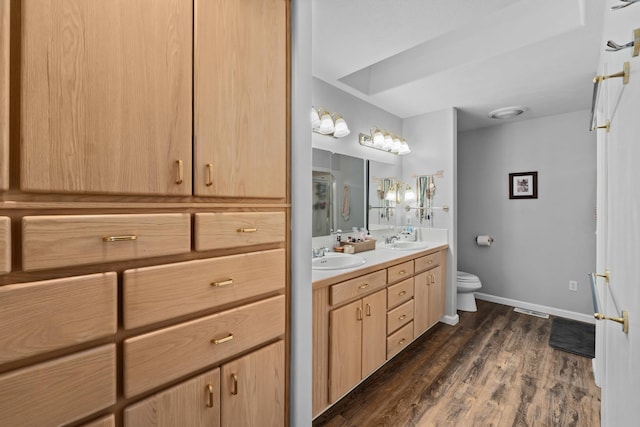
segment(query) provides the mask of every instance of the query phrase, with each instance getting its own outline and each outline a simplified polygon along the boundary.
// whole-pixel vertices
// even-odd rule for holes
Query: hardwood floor
[[[573,426],[588,427],[600,425],[600,389],[593,383],[592,360],[548,347],[552,318],[544,319],[514,312],[511,307],[478,300],[478,311],[474,313],[460,312],[460,323],[455,326],[438,324],[340,401],[314,421],[313,426],[463,426]]]

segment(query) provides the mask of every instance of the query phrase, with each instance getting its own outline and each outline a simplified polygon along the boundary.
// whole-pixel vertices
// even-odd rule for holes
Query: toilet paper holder
[[[484,237],[479,235],[477,236],[475,236],[474,241],[477,245],[479,243],[478,240],[480,237]],[[486,237],[488,237],[488,241],[489,243],[493,243],[494,241],[493,237],[489,236]]]

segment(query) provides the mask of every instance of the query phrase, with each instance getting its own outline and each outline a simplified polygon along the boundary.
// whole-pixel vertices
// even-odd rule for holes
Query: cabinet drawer
[[[414,274],[414,264],[413,260],[387,268],[387,283],[393,283],[406,278]]]
[[[375,272],[353,279],[342,282],[332,286],[330,290],[330,305],[337,305],[350,299],[369,292],[386,286],[386,274],[385,270],[380,270]]]
[[[387,289],[387,304],[388,308],[392,308],[412,298],[414,293],[414,278],[410,278],[395,285],[389,286]]]
[[[285,212],[229,212],[225,213],[195,213],[195,251],[202,251],[225,248],[246,246],[260,244],[284,242],[285,238]]]
[[[413,299],[392,310],[387,313],[387,332],[389,335],[396,330],[402,326],[413,320],[414,314],[414,301]]]
[[[190,214],[124,214],[122,215],[85,215],[29,216],[23,218],[23,270],[27,271],[76,265],[100,263],[176,254],[190,252]]]
[[[82,425],[81,427],[115,427],[115,416],[113,415],[107,415],[109,416],[102,417],[98,419],[88,423]]]
[[[415,259],[415,272],[418,273],[432,268],[440,265],[442,252],[437,252]]]
[[[199,369],[206,367],[279,336],[285,332],[285,296],[278,296],[258,302],[128,339],[124,341],[124,392],[126,397],[130,397]]]
[[[0,274],[4,274],[11,271],[11,225],[10,218],[6,217],[0,217]]]
[[[213,307],[284,289],[285,285],[285,249],[273,250],[202,260],[128,270],[123,274],[124,326],[129,329]]]
[[[10,285],[0,287],[0,300],[3,306],[0,315],[0,364],[114,334],[117,327],[117,274],[113,272],[108,273]]]
[[[150,427],[191,426],[195,427],[204,426],[218,426],[220,417],[220,368],[213,370],[186,381],[152,396],[126,408],[124,412],[124,427]]]
[[[413,339],[413,321],[412,321],[391,335],[387,339],[387,359],[390,359],[396,354],[409,344]]]
[[[3,426],[44,426],[63,425],[87,416],[114,404],[116,400],[116,358],[115,345],[111,344],[0,375],[0,412]]]

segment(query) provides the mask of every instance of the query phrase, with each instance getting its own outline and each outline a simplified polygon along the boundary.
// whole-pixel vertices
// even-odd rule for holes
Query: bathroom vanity
[[[366,263],[356,268],[313,272],[313,416],[316,417],[416,339],[437,322],[445,313],[446,273],[446,257],[447,243],[421,250],[403,251],[379,249],[361,254],[367,258]]]

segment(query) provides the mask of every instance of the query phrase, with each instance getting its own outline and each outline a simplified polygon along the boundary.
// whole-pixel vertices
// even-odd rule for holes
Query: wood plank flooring
[[[460,312],[460,323],[455,326],[438,324],[314,421],[314,427],[389,426],[570,426],[591,427],[600,425],[600,389],[593,383],[592,360],[548,347],[552,318],[544,319],[514,312],[511,307],[478,300],[478,311],[474,313]]]

